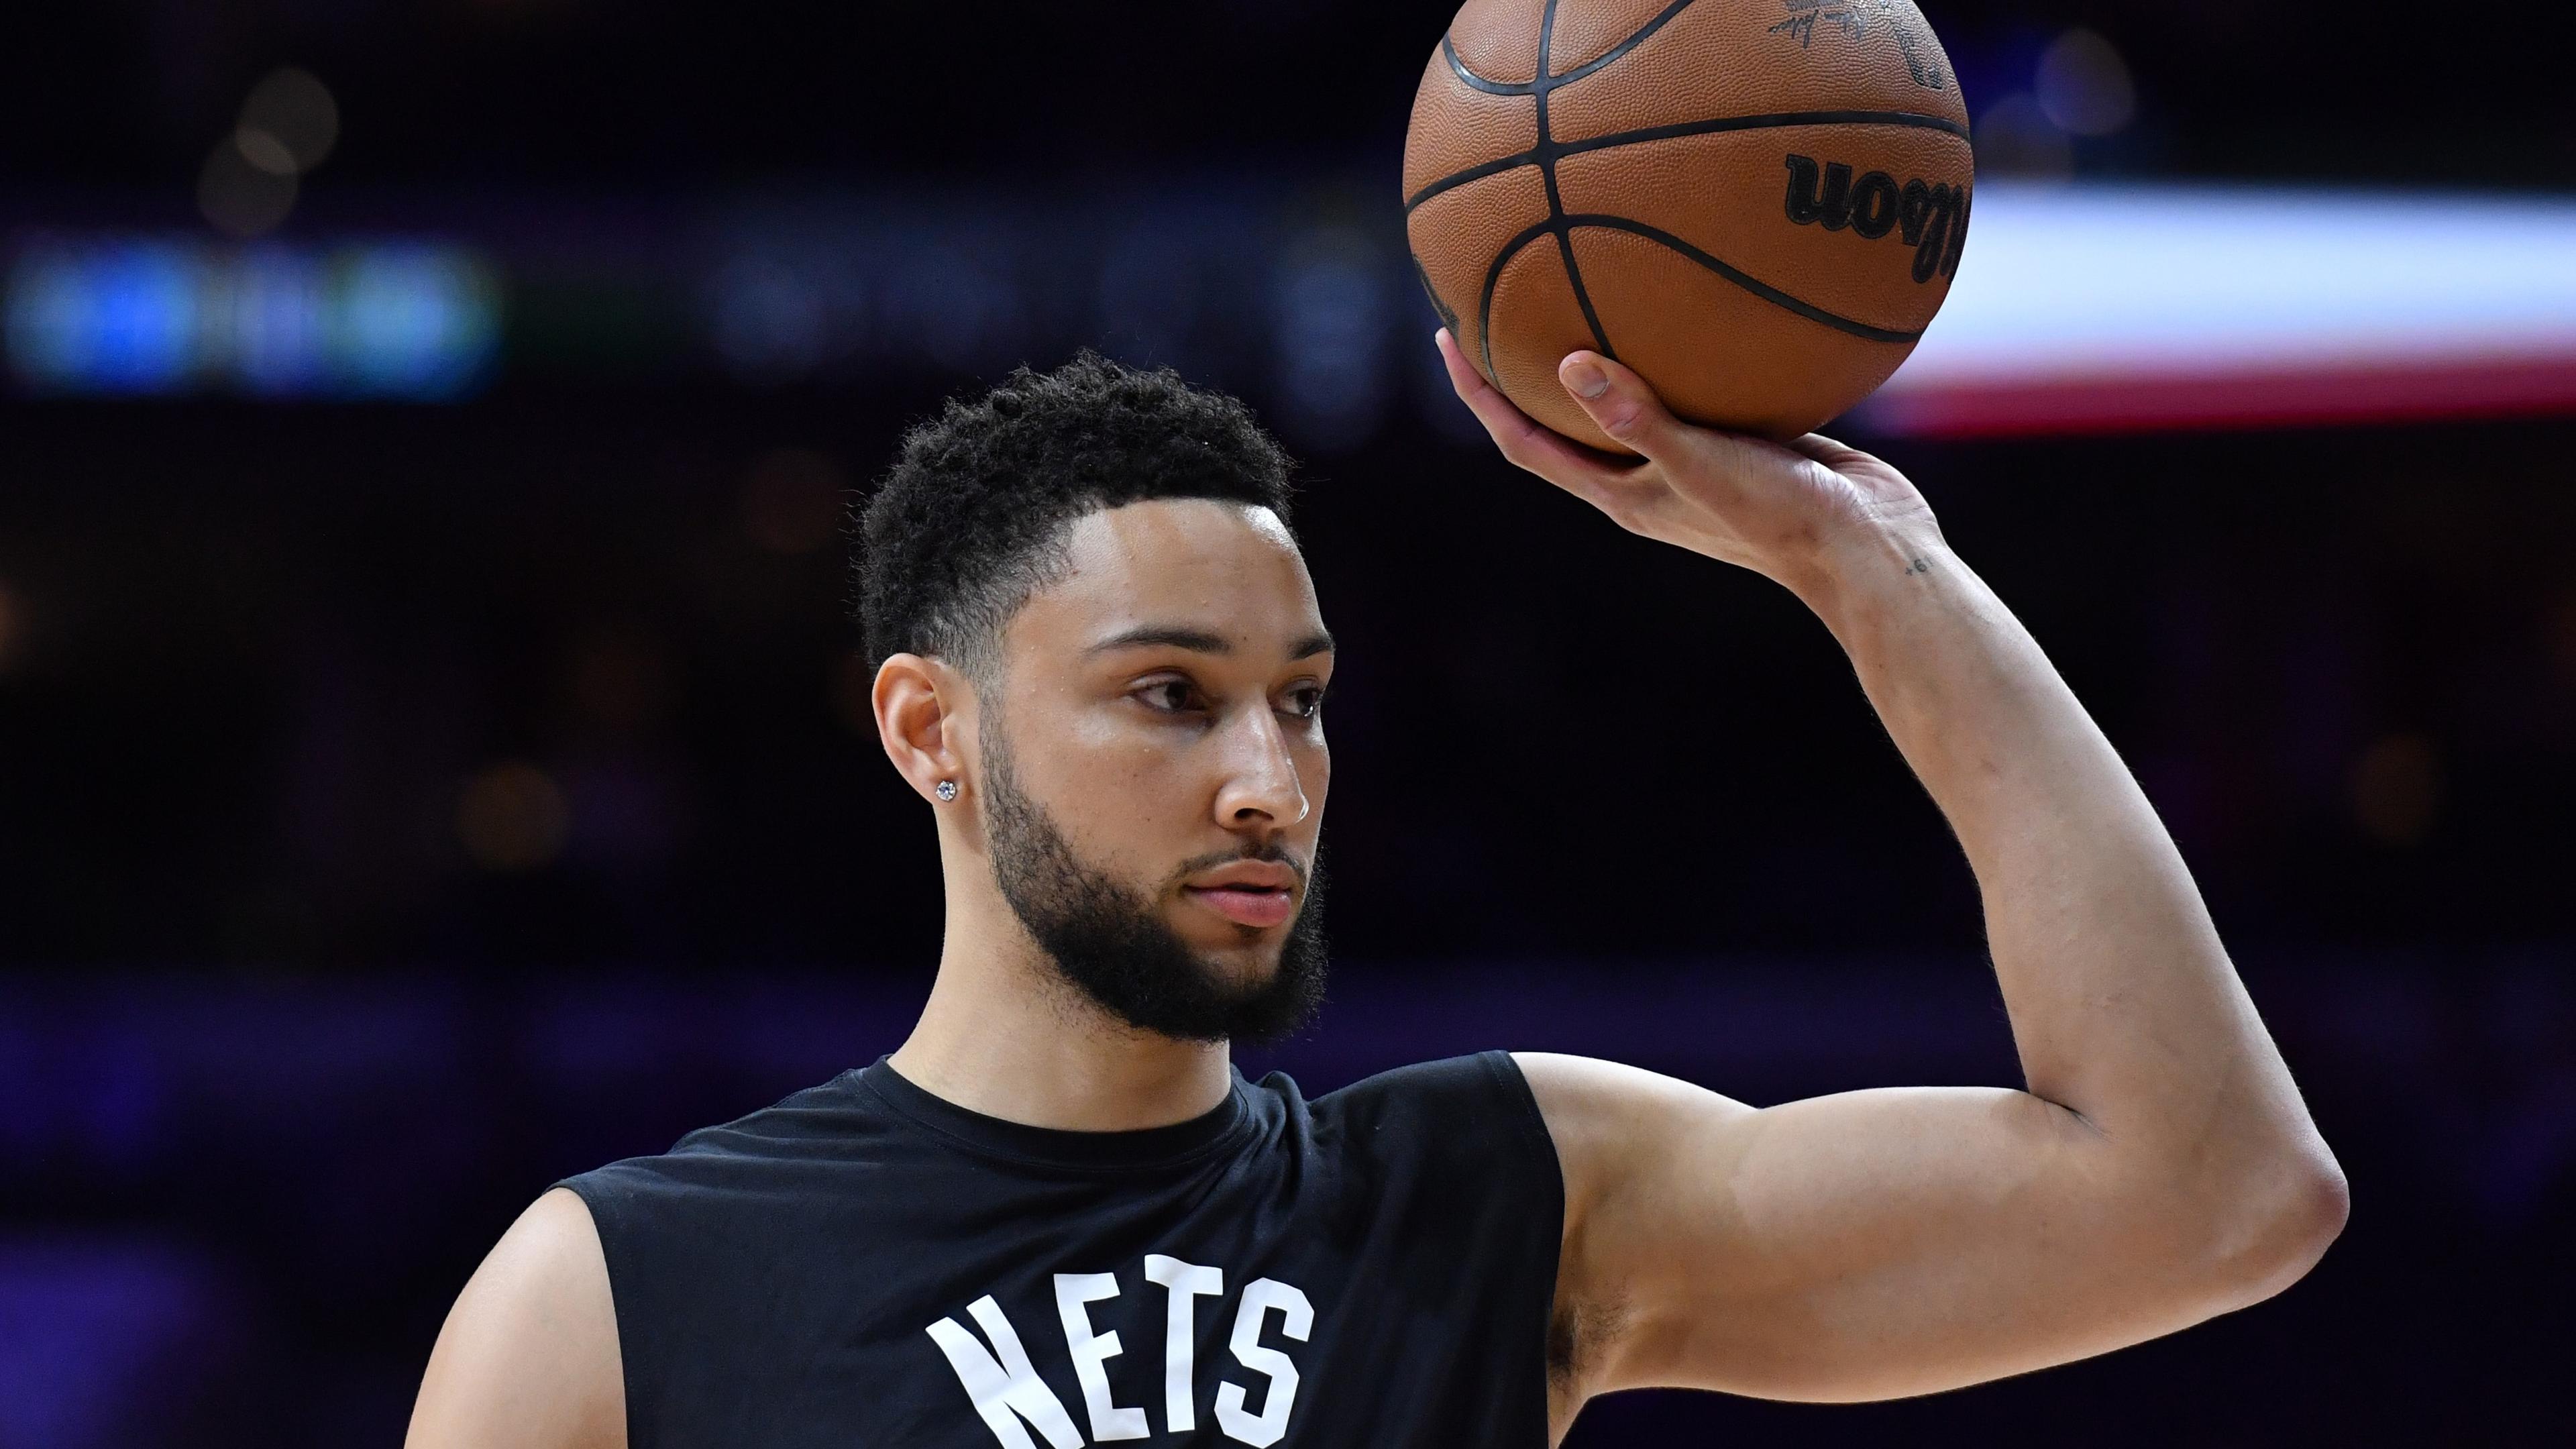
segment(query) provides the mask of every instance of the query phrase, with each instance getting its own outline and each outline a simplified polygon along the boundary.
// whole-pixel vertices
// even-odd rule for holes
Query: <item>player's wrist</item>
[[[1931,574],[1958,566],[1929,513],[1893,517],[1871,517],[1818,533],[1814,542],[1772,574],[1838,632],[1847,615],[1893,596],[1923,589]]]

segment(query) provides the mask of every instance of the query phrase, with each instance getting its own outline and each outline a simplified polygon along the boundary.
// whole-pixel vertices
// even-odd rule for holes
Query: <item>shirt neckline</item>
[[[1197,1117],[1159,1127],[1114,1131],[1087,1131],[1040,1127],[982,1114],[941,1098],[901,1075],[885,1056],[855,1073],[858,1083],[901,1115],[934,1132],[985,1153],[1027,1163],[1077,1169],[1129,1169],[1173,1165],[1200,1156],[1234,1136],[1252,1121],[1246,1084],[1239,1071],[1230,1067],[1231,1085],[1223,1102]]]

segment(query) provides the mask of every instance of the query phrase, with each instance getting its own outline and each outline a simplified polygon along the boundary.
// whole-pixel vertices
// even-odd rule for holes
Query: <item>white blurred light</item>
[[[2549,398],[2576,399],[2576,201],[2436,196],[2277,188],[2106,186],[2042,187],[2004,183],[1979,186],[1973,226],[1954,287],[1918,350],[1869,406],[1875,423],[1887,427],[2011,426],[2046,423],[2027,408],[2058,408],[2058,416],[2209,417],[2435,415],[2550,405]]]
[[[196,194],[200,210],[210,224],[228,235],[243,238],[260,236],[280,226],[293,209],[299,186],[292,170],[282,173],[268,169],[242,149],[243,132],[237,131],[215,145],[201,170]]]
[[[233,144],[251,165],[274,176],[292,177],[299,169],[295,157],[285,144],[269,132],[250,125],[237,127],[233,137]]]
[[[2093,30],[2077,28],[2060,35],[2043,53],[2036,68],[2033,87],[2037,104],[2050,122],[2067,133],[2083,136],[2105,136],[2123,129],[2135,118],[2137,95],[2129,67],[2109,40]]]
[[[2072,148],[2068,135],[2058,127],[2031,93],[2016,91],[1999,98],[1976,120],[1973,130],[1973,149],[1978,175],[2016,177],[2028,180],[2063,180],[2072,174]]]
[[[276,146],[286,172],[309,172],[326,159],[334,147],[339,133],[339,109],[331,93],[317,77],[297,67],[284,67],[267,74],[251,91],[240,112],[239,130],[260,132]],[[251,153],[253,161],[262,161],[260,154]]]
[[[196,195],[201,213],[217,230],[238,238],[259,237],[281,226],[295,207],[299,190],[298,176],[315,168],[333,150],[338,134],[338,108],[328,89],[313,74],[292,66],[273,71],[255,85],[244,103],[233,131],[212,149],[200,171]]]

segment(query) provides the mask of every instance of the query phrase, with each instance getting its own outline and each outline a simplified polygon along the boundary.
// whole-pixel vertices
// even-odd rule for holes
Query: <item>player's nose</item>
[[[1311,807],[1296,760],[1273,712],[1265,708],[1238,711],[1224,726],[1224,776],[1215,801],[1218,821],[1228,829],[1283,828],[1304,821]]]

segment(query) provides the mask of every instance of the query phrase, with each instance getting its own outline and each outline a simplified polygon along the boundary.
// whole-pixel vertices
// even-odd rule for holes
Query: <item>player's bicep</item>
[[[623,1449],[626,1441],[622,1369],[609,1281],[595,1225],[579,1196],[559,1188],[540,1197],[508,1230],[462,1290],[432,1352],[406,1439],[406,1449]]]
[[[2218,1310],[2189,1295],[2160,1290],[2153,1278],[2172,1261],[2124,1185],[2105,1176],[2114,1158],[2076,1115],[2024,1092],[1974,1088],[1889,1089],[1843,1094],[1755,1110],[1666,1077],[1583,1059],[1523,1059],[1565,1163],[1569,1197],[1565,1281],[1578,1342],[1591,1324],[1591,1351],[1577,1364],[1592,1391],[1659,1385],[1711,1388],[1771,1397],[1841,1401],[1925,1393],[2075,1359],[2178,1328]]]

